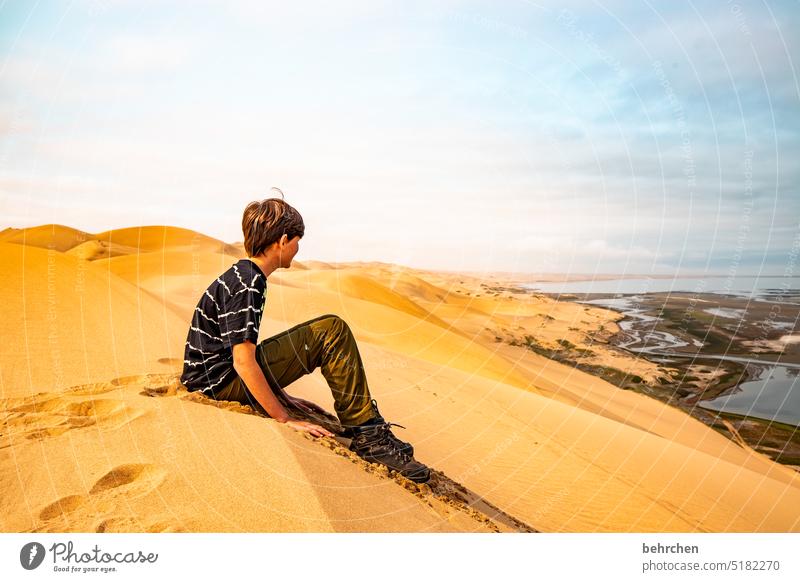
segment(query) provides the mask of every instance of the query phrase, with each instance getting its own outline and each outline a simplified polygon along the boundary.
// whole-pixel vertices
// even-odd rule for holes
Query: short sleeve
[[[245,342],[247,340],[257,344],[265,296],[265,288],[254,281],[252,285],[247,284],[236,286],[231,284],[226,287],[221,285],[218,300],[220,308],[218,318],[221,338],[225,347],[230,349],[236,344]]]

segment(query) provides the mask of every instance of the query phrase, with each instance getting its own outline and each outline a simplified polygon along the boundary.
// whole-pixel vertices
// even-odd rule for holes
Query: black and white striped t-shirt
[[[190,391],[201,391],[208,394],[223,387],[237,376],[233,366],[232,346],[248,339],[257,345],[260,323],[265,301],[267,282],[265,276],[258,266],[249,259],[241,259],[211,283],[201,297],[195,308],[187,337],[181,382]]]

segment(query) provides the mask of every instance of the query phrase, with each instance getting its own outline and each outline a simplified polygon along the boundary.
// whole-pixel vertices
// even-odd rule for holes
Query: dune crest
[[[19,229],[8,228],[0,232],[0,242],[12,243],[51,249],[61,252],[66,252],[88,243],[101,243],[87,246],[85,250],[75,253],[88,260],[96,258],[134,253],[144,253],[169,249],[181,250],[189,252],[210,252],[225,253],[240,257],[245,255],[241,244],[231,245],[192,230],[170,226],[140,226],[109,230],[94,234],[58,224],[50,224]]]

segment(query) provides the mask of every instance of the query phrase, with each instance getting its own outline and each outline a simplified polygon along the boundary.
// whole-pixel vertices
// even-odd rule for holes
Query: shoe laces
[[[395,441],[396,439],[390,430],[391,426],[398,426],[402,428],[406,428],[403,426],[395,423],[385,422],[380,425],[381,437],[381,441],[387,441],[390,446],[390,454],[400,459],[405,462],[408,462],[411,458],[409,455],[400,449]]]
[[[397,423],[390,422],[385,420],[382,415],[381,415],[377,405],[377,401],[375,399],[371,399],[371,404],[377,416],[384,422],[380,423],[385,426],[387,429],[391,429],[392,425],[401,428],[406,429],[406,427]],[[390,432],[390,437],[394,437],[395,439],[398,438]]]
[[[391,427],[394,426],[405,429],[406,427],[397,423],[387,422],[382,423],[384,424],[387,435],[389,438],[398,442],[402,442],[391,432]]]
[[[396,423],[390,422],[386,422],[382,423],[384,424],[389,428],[392,426],[396,426],[405,429],[406,427],[402,425]]]

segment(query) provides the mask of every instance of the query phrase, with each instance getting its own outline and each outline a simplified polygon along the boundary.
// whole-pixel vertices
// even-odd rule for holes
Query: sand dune
[[[338,271],[324,271],[319,275],[330,280],[316,287],[300,286],[296,287],[280,286],[269,287],[267,295],[268,318],[279,321],[262,323],[262,331],[268,336],[279,332],[289,322],[302,322],[324,313],[334,313],[345,319],[359,339],[449,367],[453,367],[472,374],[477,374],[488,380],[507,382],[525,390],[537,390],[531,378],[516,372],[512,363],[496,355],[493,348],[472,341],[468,335],[457,330],[451,331],[428,321],[394,308],[391,298],[384,305],[374,300],[366,300],[330,291],[334,287]],[[287,275],[282,275],[283,280],[288,279]]]
[[[303,261],[302,263],[305,268],[320,270],[323,269],[336,269],[337,267],[325,262],[312,260],[310,261]]]
[[[167,370],[158,360],[165,357],[175,357],[184,344],[186,334],[185,321],[140,289],[90,262],[77,259],[65,253],[17,244],[0,243],[0,272],[7,283],[0,288],[0,301],[3,305],[5,328],[0,354],[4,393],[17,395],[65,389],[72,385],[106,379],[110,376]]]
[[[480,277],[421,271],[384,263],[329,264],[308,260],[270,276],[261,339],[325,312],[343,316],[358,339],[372,392],[386,417],[409,427],[398,435],[414,443],[418,458],[438,471],[429,486],[419,487],[359,460],[332,439],[312,439],[255,414],[249,407],[212,401],[185,391],[177,382],[189,316],[208,282],[242,255],[242,249],[181,228],[145,227],[90,234],[57,225],[0,232],[0,263],[6,283],[0,293],[8,324],[0,354],[0,457],[1,475],[0,528],[4,531],[742,531],[800,531],[800,480],[797,473],[729,440],[684,413],[498,339],[498,334],[529,336],[547,346],[563,339],[586,346],[602,326],[613,330],[616,318],[612,312],[485,288]],[[302,378],[289,391],[332,408],[332,396],[320,372]],[[655,366],[594,345],[594,357],[646,377],[660,374]]]
[[[95,267],[109,272],[150,294],[158,302],[169,307],[173,311],[184,321],[188,322],[197,300],[212,280],[241,257],[213,252],[188,253],[181,250],[162,250],[97,260],[93,263]]]
[[[137,254],[138,249],[123,245],[96,240],[87,240],[87,241],[68,249],[66,253],[77,258],[90,261],[106,258]]]
[[[191,253],[213,252],[230,254],[237,256],[245,256],[241,244],[231,245],[191,230],[168,226],[141,226],[110,230],[95,234],[56,224],[49,224],[36,227],[21,229],[8,228],[0,233],[0,242],[23,244],[65,252],[91,241],[102,243],[98,245],[88,245],[87,249],[109,249],[110,257],[133,252],[144,253],[169,249],[178,249]],[[89,256],[81,258],[93,259],[92,253],[85,251]]]
[[[99,233],[93,236],[98,240],[136,248],[143,253],[168,249],[182,249],[189,253],[212,252],[219,253],[238,254],[237,248],[207,236],[188,229],[164,226],[144,226],[110,230]]]
[[[336,270],[334,274],[324,271],[316,271],[306,270],[298,274],[287,274],[281,277],[281,282],[286,283],[292,282],[295,287],[311,288],[325,290],[335,294],[371,302],[388,307],[435,325],[448,329],[449,325],[416,303],[407,295],[379,282],[381,278],[370,272],[361,271],[355,273],[348,269],[346,270]]]
[[[800,493],[795,473],[738,447],[687,416],[682,423],[669,412],[639,421],[645,427],[636,427],[507,385],[492,383],[406,356],[406,363],[387,371],[375,369],[372,380],[384,391],[385,408],[409,428],[405,433],[419,449],[419,456],[472,489],[483,493],[500,507],[542,531],[794,531],[797,527]],[[657,435],[657,431],[672,431],[675,425],[687,442],[697,442],[697,448]],[[639,415],[638,402],[628,402],[628,415]],[[368,360],[380,361],[381,356],[371,350]]]
[[[0,242],[23,244],[33,247],[52,248],[57,251],[64,252],[92,238],[91,234],[66,226],[53,224],[21,229],[8,228],[0,232]]]

